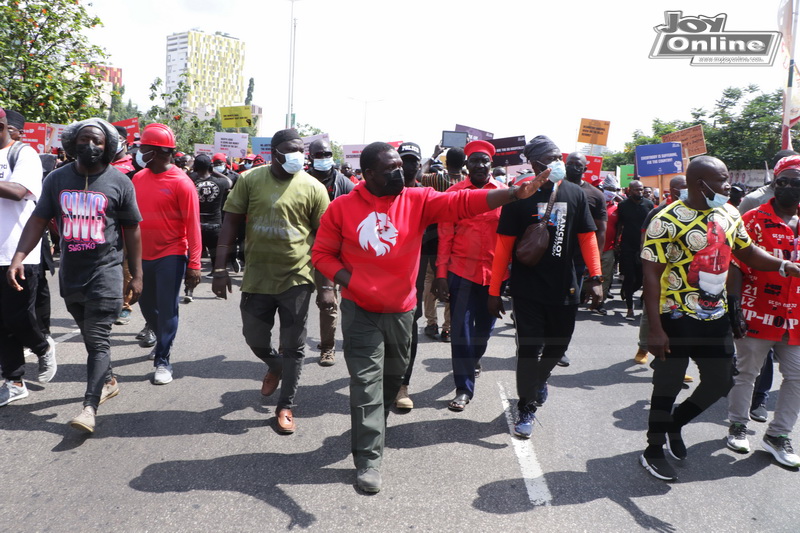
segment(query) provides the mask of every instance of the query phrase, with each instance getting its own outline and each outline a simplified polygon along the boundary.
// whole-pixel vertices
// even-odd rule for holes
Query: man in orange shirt
[[[488,340],[496,320],[488,311],[488,292],[497,234],[496,230],[500,215],[500,207],[473,217],[454,222],[440,223],[438,229],[439,237],[435,279],[432,290],[436,297],[449,303],[451,315],[451,352],[454,378],[456,387],[456,397],[447,405],[451,411],[462,411],[474,395],[475,379],[481,372],[480,359],[487,349]],[[481,140],[471,141],[464,149],[469,179],[457,183],[448,188],[447,192],[469,189],[507,189],[505,185],[492,178],[490,172],[495,149],[491,143]]]

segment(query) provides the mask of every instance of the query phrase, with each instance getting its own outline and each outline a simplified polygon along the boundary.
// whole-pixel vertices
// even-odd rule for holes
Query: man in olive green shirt
[[[226,266],[237,229],[243,220],[246,224],[244,247],[246,264],[242,285],[241,310],[245,340],[255,354],[269,366],[260,390],[264,396],[272,395],[282,380],[281,392],[276,408],[277,431],[281,433],[294,433],[295,427],[292,411],[303,364],[308,307],[314,287],[314,271],[311,261],[311,246],[322,215],[329,204],[328,191],[318,180],[303,171],[303,141],[294,129],[277,131],[272,140],[272,164],[255,168],[242,174],[229,195],[223,209],[226,213],[220,235],[213,273],[213,293],[225,299],[231,287]],[[272,347],[271,336],[276,310],[280,319],[280,353]],[[332,291],[323,290],[320,298],[323,302],[333,299]]]

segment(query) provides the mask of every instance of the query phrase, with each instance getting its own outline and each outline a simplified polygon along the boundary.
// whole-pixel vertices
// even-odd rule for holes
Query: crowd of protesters
[[[615,278],[622,280],[619,296],[626,304],[625,320],[636,320],[635,295],[641,290],[640,337],[634,361],[644,365],[652,353],[653,386],[642,466],[659,480],[677,479],[667,455],[680,462],[688,456],[681,429],[723,396],[729,395],[727,445],[736,452],[749,453],[748,421],[768,421],[766,403],[775,359],[783,378],[776,410],[761,443],[783,466],[800,467],[789,436],[800,412],[800,290],[797,243],[800,196],[800,155],[789,151],[775,155],[771,182],[751,193],[731,183],[723,161],[700,155],[661,192],[634,180],[623,189],[615,175],[586,180],[587,160],[580,152],[567,155],[546,135],[535,136],[523,149],[531,169],[510,177],[502,166],[493,168],[494,145],[480,139],[446,151],[439,145],[427,159],[417,143],[372,143],[363,150],[356,171],[349,163],[337,164],[329,141],[319,139],[306,147],[296,129],[279,130],[272,138],[271,163],[253,153],[236,162],[222,153],[189,155],[178,152],[174,133],[165,124],[146,125],[136,145],[128,146],[124,133],[100,118],[69,124],[62,136],[63,151],[47,161],[17,139],[25,119],[14,110],[0,110],[0,270],[6,279],[0,285],[0,407],[30,395],[23,378],[26,348],[38,359],[37,382],[48,383],[57,373],[56,344],[50,336],[48,274],[54,272],[53,250],[57,250],[60,293],[82,334],[87,354],[87,384],[82,409],[68,424],[81,431],[94,433],[98,406],[121,392],[111,365],[111,326],[128,323],[137,301],[146,325],[136,338],[152,351],[154,385],[172,383],[171,349],[179,326],[179,302],[191,303],[206,256],[213,294],[225,299],[231,291],[230,272],[243,272],[240,306],[244,341],[266,366],[260,393],[267,398],[278,391],[275,430],[288,435],[296,431],[295,403],[305,356],[306,324],[313,293],[319,313],[321,367],[337,363],[334,338],[339,327],[350,381],[351,436],[357,487],[375,493],[383,487],[380,471],[390,408],[413,409],[410,383],[418,342],[418,319],[425,315],[424,335],[450,343],[454,395],[447,408],[460,413],[475,399],[477,381],[496,320],[502,317],[510,299],[516,335],[516,438],[531,438],[537,411],[548,401],[548,379],[557,367],[571,364],[567,355],[580,304],[604,316]],[[691,358],[700,370],[699,383],[685,400],[676,404]],[[439,329],[437,302],[445,302],[446,313]],[[271,339],[277,314],[280,326],[278,340]]]

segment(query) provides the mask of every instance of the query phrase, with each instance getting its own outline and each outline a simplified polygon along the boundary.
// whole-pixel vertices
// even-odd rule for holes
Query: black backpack
[[[19,153],[25,145],[25,144],[20,141],[15,141],[11,147],[8,156],[9,167],[12,173],[14,169],[19,156]]]

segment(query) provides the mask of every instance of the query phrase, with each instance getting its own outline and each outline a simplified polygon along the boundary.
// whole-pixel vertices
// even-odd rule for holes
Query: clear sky
[[[299,123],[309,123],[329,133],[334,141],[346,145],[368,141],[417,141],[427,155],[442,134],[459,123],[495,133],[495,137],[547,134],[565,151],[574,150],[580,118],[611,121],[609,147],[619,151],[637,128],[649,133],[652,118],[689,120],[691,108],[711,108],[725,87],[757,84],[767,92],[782,87],[786,79],[779,54],[773,67],[694,67],[686,59],[648,59],[656,34],[653,28],[664,23],[664,12],[681,10],[685,16],[727,14],[726,31],[777,31],[778,0],[609,1],[476,0],[298,0],[295,4],[297,39],[294,109]],[[122,68],[126,94],[143,109],[149,106],[148,87],[156,77],[165,77],[166,35],[195,28],[211,33],[221,30],[246,42],[245,80],[255,77],[254,103],[263,106],[266,131],[282,129],[287,108],[290,16],[290,0],[138,0],[134,2],[95,0],[89,10],[100,17],[105,26],[89,32],[90,39],[111,53],[110,65]],[[366,133],[364,129],[364,100],[367,108]]]

